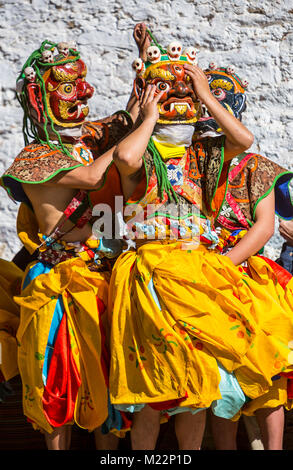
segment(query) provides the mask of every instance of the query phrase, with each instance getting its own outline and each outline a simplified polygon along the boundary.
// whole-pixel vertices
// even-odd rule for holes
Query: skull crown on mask
[[[94,92],[93,87],[86,82],[85,78],[87,73],[87,69],[84,63],[79,57],[79,53],[75,53],[76,49],[76,44],[72,42],[61,42],[59,43],[40,51],[39,57],[23,70],[23,79],[19,81],[17,88],[18,93],[25,86],[27,90],[28,101],[31,117],[40,124],[44,123],[45,112],[52,122],[63,128],[80,126],[84,121],[89,112],[89,108],[87,102],[92,96]],[[40,76],[41,76],[45,88],[41,87]],[[58,54],[53,54],[56,47]],[[37,76],[36,72],[37,68],[39,71]]]
[[[183,52],[182,44],[178,41],[172,41],[165,50],[156,45],[152,45],[147,48],[146,53],[147,60],[144,63],[141,58],[135,59],[132,63],[132,67],[136,74],[136,79],[134,89],[138,97],[141,93],[141,89],[145,87],[149,84],[156,85],[156,92],[164,91],[158,104],[159,116],[158,124],[190,124],[196,122],[199,118],[201,114],[201,105],[194,92],[191,80],[184,68],[184,63],[195,64],[198,52],[194,46],[187,47]]]

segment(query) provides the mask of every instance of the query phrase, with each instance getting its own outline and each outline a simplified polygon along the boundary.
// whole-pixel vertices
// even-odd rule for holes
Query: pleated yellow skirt
[[[175,400],[178,406],[193,409],[210,407],[213,402],[221,399],[219,365],[234,375],[248,402],[243,408],[249,414],[253,414],[253,401],[267,394],[267,398],[260,403],[263,408],[270,399],[270,390],[277,388],[271,379],[278,374],[292,370],[292,353],[290,347],[293,336],[293,311],[292,280],[284,288],[278,283],[273,269],[259,256],[249,258],[250,277],[242,267],[236,267],[228,257],[219,255],[203,247],[190,250],[182,249],[180,242],[149,242],[143,245],[135,252],[127,252],[119,256],[113,269],[109,292],[109,311],[111,323],[111,348],[110,399],[113,404],[156,404]],[[286,380],[282,380],[282,391],[273,404],[283,404],[286,399]]]
[[[46,270],[42,263],[35,262],[28,267],[25,274],[22,292],[15,300],[20,307],[21,314],[17,337],[19,345],[18,352],[18,363],[23,386],[23,405],[24,413],[32,422],[35,428],[50,432],[59,425],[73,423],[90,431],[98,427],[108,418],[108,393],[107,346],[107,322],[106,313],[109,277],[109,273],[90,272],[83,259],[73,258]],[[58,357],[53,372],[49,366],[53,364],[52,353],[62,318],[66,319],[65,339],[61,345],[65,352],[64,365],[68,364],[69,355],[71,369],[66,371],[71,381],[71,386],[75,391],[69,390],[66,377],[60,377]],[[66,421],[69,415],[62,400],[68,401],[68,407],[73,407],[72,420]],[[50,369],[54,376],[52,388],[47,391]],[[64,390],[64,397],[61,396],[59,382]],[[72,403],[69,403],[70,392],[72,396]],[[59,417],[57,406],[60,407]]]

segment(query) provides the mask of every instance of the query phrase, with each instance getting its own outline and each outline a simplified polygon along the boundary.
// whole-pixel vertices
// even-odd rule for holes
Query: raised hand
[[[286,240],[288,244],[292,246],[293,244],[293,220],[280,220],[279,227],[279,232],[282,237]]]
[[[201,70],[198,66],[189,64],[184,64],[184,68],[187,74],[188,74],[192,81],[194,91],[200,101],[201,100],[204,104],[206,99],[212,95],[210,90],[208,81],[206,76],[202,69]]]
[[[210,90],[207,78],[204,72],[196,65],[185,64],[184,69],[192,81],[194,91],[198,98],[206,107],[208,111],[213,117],[221,128],[226,137],[224,145],[225,155],[225,159],[230,159],[248,149],[252,145],[254,138],[252,133],[233,115],[226,110],[213,95]]]
[[[155,85],[148,85],[143,92],[140,98],[139,102],[140,114],[140,118],[143,120],[150,119],[155,122],[159,119],[158,103],[160,99],[164,92],[164,90],[156,94],[157,89]]]
[[[139,23],[134,27],[133,36],[135,41],[137,45],[139,52],[139,56],[143,61],[147,61],[146,51],[149,46],[150,46],[151,42],[151,40],[148,33],[147,32],[147,28],[145,24],[143,23]]]
[[[124,197],[129,198],[136,186],[137,182],[134,175],[138,174],[137,171],[141,169],[143,165],[143,156],[146,150],[149,140],[152,135],[155,126],[159,116],[158,103],[164,91],[161,91],[156,94],[158,88],[154,85],[148,85],[143,91],[139,101],[140,119],[140,123],[136,126],[134,126],[133,131],[129,133],[126,137],[119,142],[113,154],[113,158],[120,173]]]

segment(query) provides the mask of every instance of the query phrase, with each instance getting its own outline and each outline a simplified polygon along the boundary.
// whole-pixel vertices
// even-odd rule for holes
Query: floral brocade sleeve
[[[83,126],[83,131],[86,135],[83,137],[83,141],[89,146],[90,146],[95,159],[96,158],[107,151],[121,140],[133,127],[133,122],[129,112],[121,110],[110,116],[102,119],[101,120],[85,122]]]
[[[232,160],[229,172],[229,182],[228,191],[237,202],[241,210],[249,222],[253,223],[255,219],[255,213],[258,203],[270,193],[274,188],[275,194],[276,214],[283,218],[292,218],[293,214],[293,207],[288,184],[293,176],[293,173],[283,168],[276,163],[258,154],[247,153],[243,153]]]

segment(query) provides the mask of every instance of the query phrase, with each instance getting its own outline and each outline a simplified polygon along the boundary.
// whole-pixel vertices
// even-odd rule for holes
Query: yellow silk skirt
[[[243,268],[235,266],[228,257],[219,255],[201,246],[197,249],[183,249],[180,242],[162,242],[147,242],[135,251],[123,253],[114,264],[109,291],[109,311],[111,323],[111,346],[110,399],[113,404],[150,404],[179,399],[178,407],[201,408],[210,407],[213,401],[222,399],[219,387],[220,377],[218,363],[235,376],[243,392],[248,399],[247,414],[252,414],[254,400],[262,398],[261,407],[270,406],[271,401],[270,391],[279,387],[271,378],[280,373],[292,370],[292,353],[290,347],[293,336],[293,312],[292,280],[285,289],[278,284],[272,268],[260,257],[251,257],[248,262],[252,276],[247,275]],[[277,397],[274,391],[274,405],[283,404],[286,400],[286,380],[282,380],[282,392]]]
[[[23,405],[24,413],[32,422],[35,428],[49,432],[53,432],[53,428],[44,413],[44,362],[49,347],[48,339],[57,303],[62,303],[62,312],[66,317],[70,346],[70,352],[76,373],[80,378],[72,422],[90,431],[101,425],[108,416],[108,398],[107,377],[105,373],[104,350],[108,335],[106,314],[101,311],[99,299],[107,308],[109,273],[91,272],[82,259],[72,258],[53,267],[46,272],[35,275],[30,274],[42,263],[35,262],[28,266],[24,277],[26,283],[23,287],[21,294],[14,299],[20,307],[21,314],[17,337],[19,343],[18,354],[18,362],[23,388]],[[26,281],[31,276],[30,282]]]
[[[19,323],[19,306],[14,302],[13,297],[19,293],[24,272],[12,262],[1,259],[0,262],[0,345],[1,347],[0,370],[3,375],[5,380],[9,380],[18,374],[17,355],[17,349],[16,334]]]

